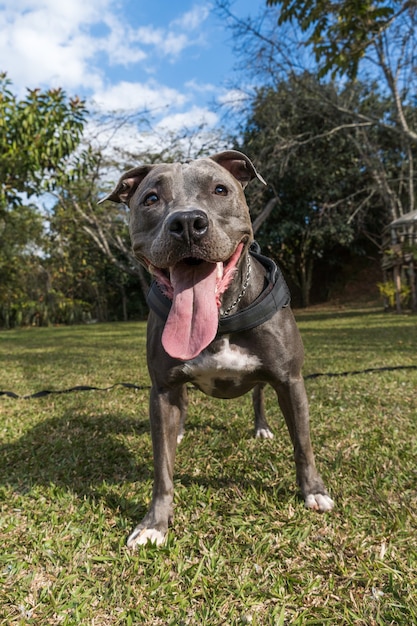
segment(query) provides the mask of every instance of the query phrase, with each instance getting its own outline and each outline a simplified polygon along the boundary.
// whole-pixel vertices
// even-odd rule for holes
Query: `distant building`
[[[411,308],[412,312],[417,312],[417,210],[403,215],[389,224],[384,233],[382,266],[384,277],[384,283],[380,288],[385,298],[386,307],[394,306],[397,312],[401,312],[405,308]]]

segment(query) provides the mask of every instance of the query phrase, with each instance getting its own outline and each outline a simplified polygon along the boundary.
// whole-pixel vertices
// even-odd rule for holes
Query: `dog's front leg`
[[[293,445],[297,479],[307,508],[322,512],[331,510],[334,504],[325,487],[322,479],[316,468],[310,436],[308,402],[303,379],[299,377],[286,383],[280,383],[276,388],[279,403],[285,418]]]
[[[189,402],[188,399],[188,394],[186,385],[183,385],[181,392],[180,401],[180,423],[177,436],[177,443],[179,444],[182,440],[184,436],[185,432],[185,423],[187,415]]]
[[[168,526],[173,518],[173,474],[177,441],[180,425],[180,421],[183,416],[184,404],[184,391],[182,387],[172,390],[162,390],[153,385],[150,395],[150,417],[154,465],[154,481],[152,502],[148,512],[142,521],[135,529],[128,538],[127,545],[131,548],[151,542],[161,545],[164,541]]]
[[[264,384],[257,384],[254,388],[252,394],[252,398],[255,420],[255,437],[265,439],[273,439],[274,436],[267,422],[265,413],[264,390]]]

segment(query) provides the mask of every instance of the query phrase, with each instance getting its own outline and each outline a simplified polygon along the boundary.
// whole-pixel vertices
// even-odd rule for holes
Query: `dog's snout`
[[[177,212],[168,217],[167,225],[169,233],[175,238],[183,240],[187,242],[191,241],[195,241],[203,237],[207,233],[209,224],[207,215],[204,211],[198,210],[191,210],[187,211]]]

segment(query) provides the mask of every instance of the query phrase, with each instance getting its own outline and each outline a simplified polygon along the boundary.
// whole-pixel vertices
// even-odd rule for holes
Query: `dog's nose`
[[[167,220],[167,225],[169,233],[175,238],[183,240],[187,242],[200,240],[207,232],[209,223],[206,213],[197,209],[196,210],[192,210],[173,213]]]

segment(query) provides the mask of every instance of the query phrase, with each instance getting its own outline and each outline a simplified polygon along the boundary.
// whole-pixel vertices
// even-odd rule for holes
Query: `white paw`
[[[274,435],[271,430],[268,429],[270,428],[260,428],[262,429],[257,429],[255,435],[256,438],[267,439],[273,439]]]
[[[160,531],[156,529],[150,528],[144,528],[142,529],[135,529],[127,539],[127,545],[130,549],[134,549],[137,545],[146,545],[148,542],[153,543],[159,546],[163,544],[165,540],[165,534]]]
[[[309,494],[305,500],[305,504],[306,508],[317,511],[322,512],[326,512],[332,510],[334,506],[334,501],[328,495],[318,494]]]
[[[177,445],[179,445],[183,439],[184,437],[184,432],[182,432],[177,435]]]

